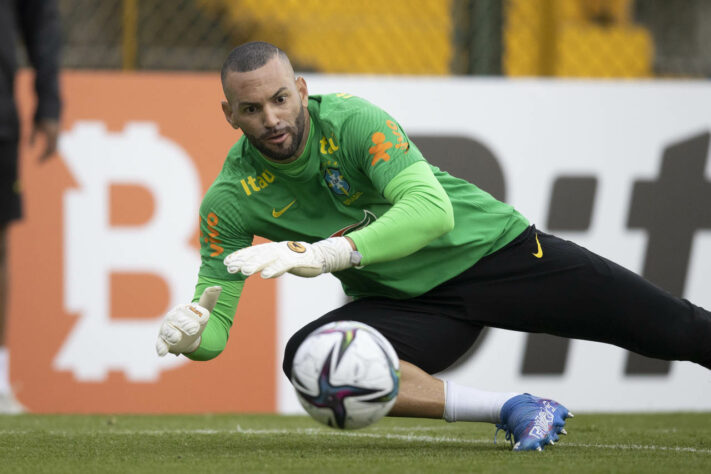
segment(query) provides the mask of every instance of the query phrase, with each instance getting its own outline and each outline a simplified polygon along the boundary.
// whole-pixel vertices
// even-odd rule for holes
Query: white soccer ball
[[[363,323],[352,321],[339,321],[325,325],[313,332],[302,342],[294,357],[291,380],[301,405],[316,420],[329,426],[342,429],[356,429],[366,427],[386,415],[394,404],[398,393],[400,374],[398,357],[391,344],[377,330]]]

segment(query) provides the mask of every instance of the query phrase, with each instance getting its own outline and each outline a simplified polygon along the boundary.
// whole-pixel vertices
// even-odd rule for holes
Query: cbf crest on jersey
[[[345,196],[349,196],[350,191],[350,187],[349,183],[345,180],[339,169],[329,167],[324,170],[324,179],[327,184],[331,190],[333,192],[337,195]]]

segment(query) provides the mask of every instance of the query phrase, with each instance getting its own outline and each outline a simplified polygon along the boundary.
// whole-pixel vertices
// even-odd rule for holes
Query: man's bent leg
[[[310,323],[292,336],[285,349],[283,368],[285,375],[290,378],[293,358],[299,346],[308,335],[319,327],[337,320],[356,320],[372,326],[383,334],[393,345],[400,359],[401,373],[399,396],[389,415],[440,419],[444,417],[448,421],[482,421],[496,423],[500,422],[500,411],[505,401],[518,394],[481,391],[449,382],[445,391],[445,382],[430,375],[445,369],[467,352],[478,336],[481,326],[430,311],[431,308],[441,308],[439,302],[429,304],[418,301],[398,301],[382,299],[369,299],[356,301],[337,309]]]
[[[360,300],[335,310],[303,327],[292,336],[286,345],[283,366],[284,373],[291,379],[292,360],[299,346],[310,333],[328,323],[341,320],[356,320],[375,327],[392,343],[400,358],[401,375],[398,399],[388,415],[437,419],[443,418],[448,421],[476,421],[493,423],[505,430],[508,438],[514,438],[518,450],[542,449],[544,445],[553,442],[563,430],[564,419],[569,412],[555,402],[527,395],[483,391],[440,380],[430,375],[445,369],[465,353],[475,341],[481,329],[479,325],[446,315],[454,313],[454,309],[441,307],[456,299],[445,290],[425,298],[402,301],[380,299]],[[551,419],[549,410],[555,408],[556,413]],[[508,402],[509,410],[504,408]]]
[[[427,418],[439,419],[443,418],[445,407],[445,397],[444,382],[428,374],[411,363],[400,360],[400,367],[401,373],[399,393],[395,404],[387,416]]]
[[[383,298],[367,298],[344,305],[311,322],[292,335],[285,348],[283,367],[284,373],[290,378],[293,358],[299,346],[311,332],[328,323],[345,320],[359,321],[376,329],[392,344],[400,359],[409,362],[430,374],[442,371],[450,366],[470,349],[481,332],[482,326],[470,321],[450,317],[438,311],[438,305],[432,304],[428,307],[417,303],[417,299],[409,300],[390,300]]]
[[[573,416],[564,406],[552,400],[544,399],[527,394],[487,392],[449,382],[444,382],[428,374],[412,364],[400,360],[401,367],[400,393],[388,416],[395,416],[438,419],[443,418],[450,422],[457,421],[493,422],[506,432],[506,439],[512,439],[514,443],[513,450],[542,450],[545,445],[557,442],[560,434],[567,434],[564,428],[566,419]]]
[[[400,360],[401,375],[399,395],[388,416],[444,419],[449,422],[461,421],[501,423],[501,410],[506,402],[519,394],[510,392],[494,392],[484,391],[435,378],[409,362]]]

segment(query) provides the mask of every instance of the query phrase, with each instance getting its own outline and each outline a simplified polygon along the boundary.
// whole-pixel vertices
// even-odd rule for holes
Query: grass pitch
[[[461,472],[574,472],[578,473],[597,472],[711,472],[711,413],[682,414],[616,415],[578,415],[567,423],[568,436],[541,452],[513,453],[500,431],[497,444],[493,441],[495,429],[490,425],[478,423],[447,423],[440,421],[388,418],[366,429],[355,431],[339,431],[323,427],[307,417],[264,415],[148,416],[56,416],[34,415],[0,416],[0,472],[22,473],[52,472],[152,473],[259,472],[427,472],[438,473]]]

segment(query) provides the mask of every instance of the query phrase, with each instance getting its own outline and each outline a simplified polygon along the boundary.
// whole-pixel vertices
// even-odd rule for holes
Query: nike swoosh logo
[[[272,215],[274,218],[278,218],[292,206],[296,201],[297,200],[293,200],[283,208],[282,209],[278,211],[275,209],[272,210]]]
[[[537,232],[535,236],[535,237],[538,249],[538,251],[534,253],[532,253],[533,256],[537,258],[542,258],[543,254],[542,248],[540,242],[539,243]]]

